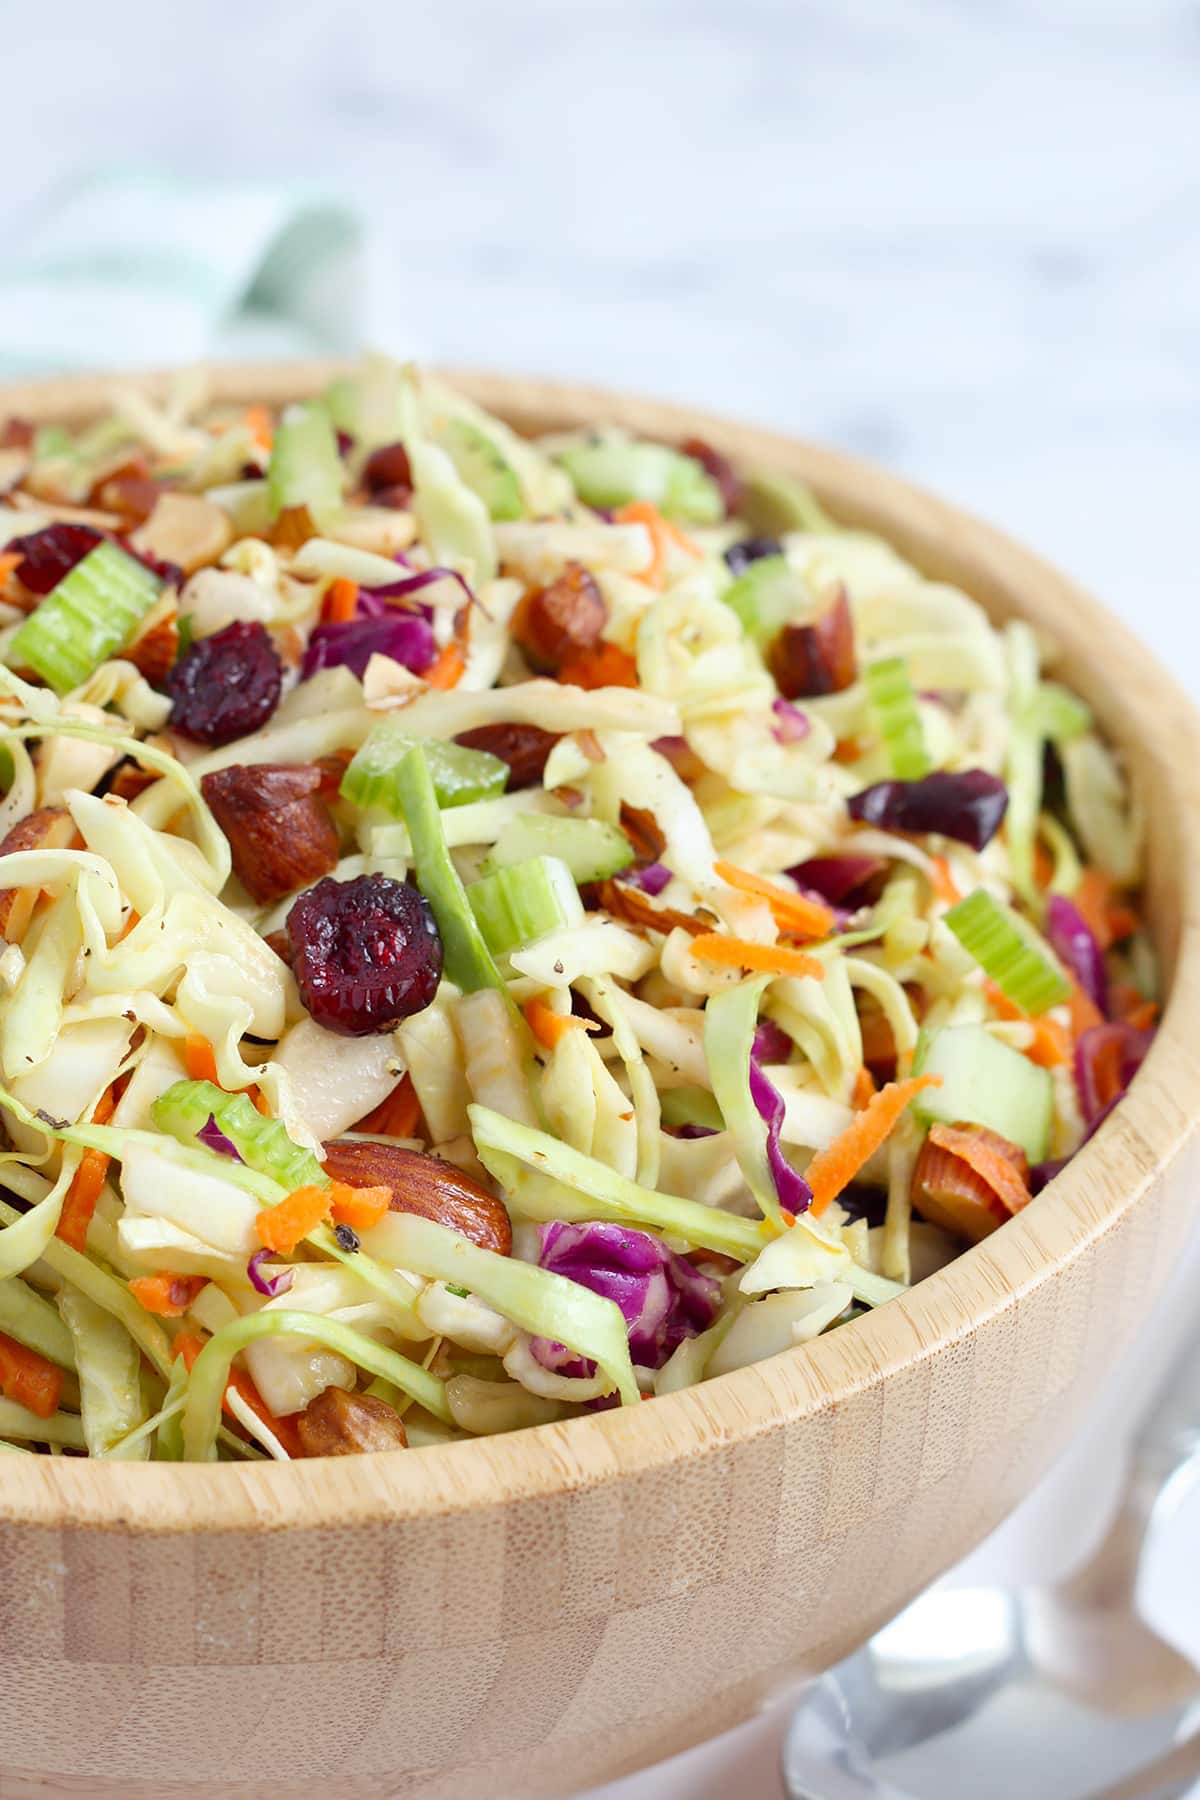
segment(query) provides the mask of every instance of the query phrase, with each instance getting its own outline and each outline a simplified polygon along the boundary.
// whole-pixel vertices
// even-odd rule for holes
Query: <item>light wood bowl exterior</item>
[[[1062,642],[1071,674],[1133,764],[1149,817],[1151,911],[1172,986],[1162,1030],[1129,1098],[1059,1182],[1000,1232],[887,1308],[770,1362],[636,1409],[442,1449],[288,1465],[126,1466],[67,1459],[6,1459],[0,1467],[0,1793],[147,1796],[409,1796],[445,1800],[561,1795],[638,1768],[736,1723],[787,1678],[834,1663],[997,1524],[1061,1449],[1104,1375],[1151,1306],[1185,1234],[1197,1163],[1200,850],[1200,726],[1186,699],[1128,632],[1067,580],[1000,534],[886,473],[825,450],[666,405],[551,382],[468,374],[463,387],[526,431],[611,419],[667,441],[698,433],[746,464],[772,464],[809,480],[837,518],[879,530],[926,572],[962,585],[998,617],[1022,613]],[[44,382],[0,396],[0,411],[46,420],[85,415],[105,402],[103,380]],[[330,366],[218,369],[222,396],[284,400],[317,390]]]

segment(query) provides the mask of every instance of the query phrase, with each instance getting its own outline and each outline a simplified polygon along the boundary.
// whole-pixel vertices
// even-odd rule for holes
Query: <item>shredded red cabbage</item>
[[[1081,1109],[1086,1123],[1094,1128],[1114,1102],[1126,1089],[1144,1060],[1154,1035],[1153,1027],[1140,1030],[1125,1023],[1107,1023],[1084,1030],[1076,1041],[1074,1060],[1074,1076]],[[1099,1078],[1102,1066],[1108,1066],[1114,1047],[1116,1051],[1116,1071],[1119,1084],[1118,1095],[1105,1100],[1101,1096]]]
[[[752,1058],[757,1062],[782,1062],[787,1060],[793,1048],[793,1041],[787,1032],[773,1020],[761,1019],[756,1028],[751,1051]]]
[[[392,582],[360,589],[359,600],[360,611],[373,613],[377,608],[371,603],[411,597],[433,584],[446,580],[455,581],[461,589],[468,605],[474,603],[475,595],[463,576],[456,571],[444,566],[436,566],[430,569],[409,574]]]
[[[939,771],[915,781],[888,780],[873,785],[848,798],[847,806],[851,817],[881,829],[925,833],[936,832],[981,851],[996,833],[1008,807],[1007,786],[997,777],[979,768],[960,772]]]
[[[1046,935],[1055,951],[1102,1013],[1108,1011],[1108,990],[1107,975],[1102,950],[1092,931],[1074,904],[1062,895],[1052,895],[1048,902],[1046,916]]]
[[[292,1269],[287,1268],[271,1278],[261,1273],[261,1264],[270,1258],[273,1253],[265,1248],[254,1253],[250,1258],[247,1265],[247,1271],[251,1284],[257,1292],[269,1298],[275,1298],[289,1291],[293,1284],[294,1277]]]
[[[243,1160],[235,1144],[218,1126],[214,1116],[210,1113],[207,1122],[197,1133],[198,1141],[214,1151],[238,1161]]]
[[[785,1111],[783,1098],[752,1057],[750,1063],[749,1078],[750,1094],[755,1107],[767,1128],[767,1158],[781,1207],[794,1216],[808,1209],[812,1200],[812,1192],[808,1184],[786,1159],[780,1146],[780,1133]]]
[[[661,1367],[681,1342],[711,1326],[720,1304],[720,1284],[646,1232],[612,1222],[574,1224],[555,1220],[541,1227],[539,1265],[617,1302],[627,1323],[631,1357],[636,1365],[653,1369]],[[530,1352],[547,1368],[569,1377],[588,1377],[595,1367],[553,1340],[533,1338]]]
[[[789,744],[804,740],[811,731],[810,721],[803,711],[782,697],[777,697],[771,704],[776,723],[772,729],[772,735],[779,744]]]
[[[652,897],[659,895],[672,879],[671,871],[661,863],[653,862],[634,869],[622,871],[621,879],[631,885],[637,886]]]
[[[377,653],[387,656],[419,675],[436,659],[437,649],[431,624],[419,614],[389,609],[385,616],[362,616],[346,621],[319,625],[312,631],[304,656],[301,679],[306,680],[323,669],[344,665],[360,678],[364,673],[372,655]]]

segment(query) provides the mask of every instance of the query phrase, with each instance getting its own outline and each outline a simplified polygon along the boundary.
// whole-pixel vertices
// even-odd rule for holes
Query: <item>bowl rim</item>
[[[1066,577],[991,526],[888,471],[831,449],[689,407],[565,381],[448,368],[443,373],[481,403],[529,430],[606,420],[673,442],[697,435],[748,463],[788,470],[808,480],[836,518],[877,529],[929,574],[953,576],[992,612],[1010,610],[1053,625],[1071,673],[1114,732],[1154,775],[1155,800],[1174,857],[1169,888],[1158,870],[1160,929],[1175,939],[1168,999],[1153,1047],[1127,1098],[1058,1180],[1005,1227],[887,1306],[797,1349],[642,1406],[409,1453],[264,1464],[183,1465],[100,1463],[80,1458],[5,1457],[0,1485],[0,1521],[157,1534],[196,1530],[212,1534],[412,1520],[472,1513],[603,1486],[713,1454],[807,1419],[937,1354],[1044,1283],[1122,1223],[1178,1155],[1200,1118],[1200,1061],[1186,1030],[1200,997],[1200,808],[1186,776],[1200,761],[1200,714],[1134,634]],[[88,416],[106,406],[114,382],[161,395],[171,371],[133,374],[59,377],[0,388],[2,410],[42,423]],[[353,364],[332,360],[214,365],[205,369],[218,399],[277,402],[306,397]]]

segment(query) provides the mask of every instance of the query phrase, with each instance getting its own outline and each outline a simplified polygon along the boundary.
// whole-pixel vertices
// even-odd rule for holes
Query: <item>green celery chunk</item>
[[[776,535],[792,532],[828,533],[837,529],[810,488],[795,478],[772,472],[762,471],[751,475],[745,480],[737,508],[738,514],[757,534]]]
[[[401,720],[388,718],[375,724],[349,764],[340,787],[341,797],[362,808],[376,807],[399,819],[404,814],[397,781],[401,760],[418,744],[423,748],[438,806],[444,809],[495,797],[505,791],[509,772],[506,762],[487,752],[440,740],[419,740],[404,731]]]
[[[502,868],[472,883],[465,892],[490,951],[499,958],[555,930],[583,924],[585,913],[575,882],[565,862],[555,856],[539,855],[530,860]]]
[[[569,475],[580,499],[590,506],[607,509],[638,501],[650,501],[668,518],[698,525],[717,524],[724,515],[724,504],[719,488],[697,460],[665,445],[646,442],[601,441],[574,445],[556,458]]]
[[[905,663],[899,656],[875,661],[866,668],[864,678],[873,721],[884,743],[892,774],[903,780],[917,780],[929,773],[931,765],[919,709]]]
[[[397,769],[396,789],[411,840],[417,884],[431,906],[443,944],[445,975],[466,993],[491,985],[508,997],[507,985],[499,970],[478,923],[448,849],[425,750],[418,744],[404,755]]]
[[[519,482],[515,471],[499,449],[483,430],[469,420],[451,416],[436,439],[450,457],[460,477],[483,501],[493,521],[515,521],[521,518],[524,510]]]
[[[293,1143],[281,1120],[262,1116],[245,1093],[228,1093],[205,1080],[180,1080],[167,1089],[152,1105],[151,1114],[156,1127],[185,1145],[194,1146],[211,1116],[220,1131],[232,1142],[247,1167],[274,1180],[289,1191],[302,1186],[327,1184],[329,1179],[312,1153]]]
[[[748,637],[761,648],[765,647],[786,624],[803,622],[813,611],[812,597],[801,575],[793,569],[783,555],[759,558],[725,590],[722,599],[739,617]]]
[[[960,901],[944,915],[944,921],[963,946],[1012,1003],[1028,1013],[1037,1015],[1070,998],[1072,985],[1048,951],[1034,940],[1031,930],[1019,916],[980,887]]]
[[[618,873],[635,859],[633,848],[622,830],[600,819],[585,819],[532,813],[515,818],[502,828],[482,867],[485,875],[543,854],[553,855],[565,863],[577,883],[602,881]]]
[[[106,541],[97,545],[52,589],[19,628],[10,642],[5,658],[11,668],[31,667],[60,696],[80,686],[95,670],[133,639],[140,623],[162,591],[163,583],[157,576],[116,545]]]
[[[991,1034],[983,1026],[949,1026],[918,1044],[913,1073],[941,1074],[942,1086],[923,1090],[912,1102],[913,1113],[921,1119],[951,1124],[972,1123],[985,1126],[1022,1147],[1033,1164],[1046,1157],[1053,1103],[1051,1074]]]
[[[275,432],[267,472],[267,485],[273,517],[277,518],[283,511],[305,507],[315,523],[323,522],[342,507],[344,471],[331,418],[326,408],[316,402],[287,408]]]

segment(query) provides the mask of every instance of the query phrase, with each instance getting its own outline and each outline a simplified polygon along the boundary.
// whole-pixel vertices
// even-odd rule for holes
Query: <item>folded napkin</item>
[[[0,300],[0,380],[91,367],[136,368],[214,357],[302,355],[355,350],[361,346],[362,234],[354,214],[339,200],[296,186],[251,180],[221,181],[185,178],[159,171],[119,170],[96,173],[46,198],[20,231],[11,232]]]

